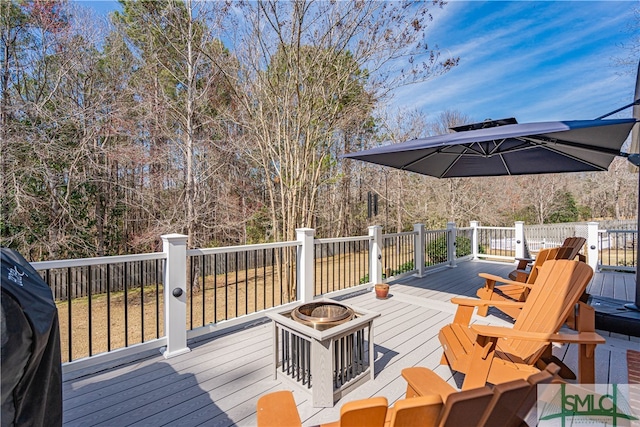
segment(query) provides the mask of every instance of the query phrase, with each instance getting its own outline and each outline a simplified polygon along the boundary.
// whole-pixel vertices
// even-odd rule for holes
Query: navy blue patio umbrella
[[[345,154],[343,158],[350,158],[440,178],[517,175],[606,170],[615,157],[621,155],[620,149],[637,120],[631,119],[563,121],[518,124],[514,119],[489,121],[453,128],[457,132],[373,148],[357,152]]]
[[[603,120],[603,118],[629,107],[640,103],[638,94],[635,102],[594,120],[561,121],[519,124],[514,118],[484,122],[452,128],[452,133],[383,146],[343,155],[344,158],[353,159],[440,178],[518,175],[573,172],[605,171],[616,156],[625,156],[638,167],[640,155],[621,152],[621,148],[635,124],[640,120],[633,118]],[[636,274],[636,294],[634,304],[627,304],[627,308],[637,311],[640,306],[640,275]],[[638,251],[638,265],[640,265],[640,251]]]

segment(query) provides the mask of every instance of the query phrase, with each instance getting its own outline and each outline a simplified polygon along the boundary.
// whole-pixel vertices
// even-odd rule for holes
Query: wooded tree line
[[[436,77],[456,66],[459,58],[442,57],[438,48],[427,44],[425,32],[432,18],[427,7],[444,7],[444,3],[402,2],[255,1],[201,2],[193,0],[121,1],[122,11],[111,14],[108,23],[74,3],[39,0],[0,2],[2,53],[2,245],[16,248],[32,260],[109,255],[160,250],[160,234],[179,232],[189,235],[189,248],[295,239],[295,227],[314,227],[321,238],[365,234],[367,225],[383,224],[388,231],[407,230],[417,221],[438,229],[450,220],[465,226],[472,218],[488,225],[505,225],[519,219],[532,223],[571,221],[603,217],[635,217],[637,179],[623,161],[616,161],[609,172],[596,174],[543,175],[531,177],[439,180],[340,159],[340,154],[380,144],[445,132],[449,126],[474,121],[460,112],[446,112],[434,123],[415,111],[381,112],[394,88]],[[367,193],[379,194],[378,217],[367,218]]]

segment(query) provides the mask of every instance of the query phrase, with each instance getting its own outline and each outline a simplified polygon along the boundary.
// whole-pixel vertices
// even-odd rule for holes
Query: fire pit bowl
[[[323,302],[314,302],[301,305],[294,309],[291,313],[292,319],[300,323],[321,331],[341,324],[352,320],[356,314],[352,308],[337,303]]]

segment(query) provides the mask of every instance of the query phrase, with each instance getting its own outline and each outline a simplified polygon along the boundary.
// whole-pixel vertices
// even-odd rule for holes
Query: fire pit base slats
[[[311,342],[293,333],[286,330],[282,330],[281,343],[281,351],[282,357],[281,372],[287,375],[308,388],[311,388],[311,374],[310,370],[311,362]]]

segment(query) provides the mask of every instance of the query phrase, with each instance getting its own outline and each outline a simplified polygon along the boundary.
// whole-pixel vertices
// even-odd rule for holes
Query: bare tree
[[[311,226],[316,218],[319,189],[324,181],[333,179],[328,173],[340,140],[337,136],[348,128],[350,118],[361,120],[375,100],[400,84],[418,81],[455,66],[455,60],[438,63],[438,52],[426,48],[423,31],[430,18],[423,3],[402,4],[382,2],[257,1],[242,3],[241,12],[246,21],[233,29],[239,37],[234,45],[239,63],[238,72],[230,77],[237,89],[236,99],[242,114],[238,119],[245,132],[244,150],[261,167],[269,199],[273,240],[293,239],[295,227]],[[398,73],[391,72],[398,63],[403,64]]]

